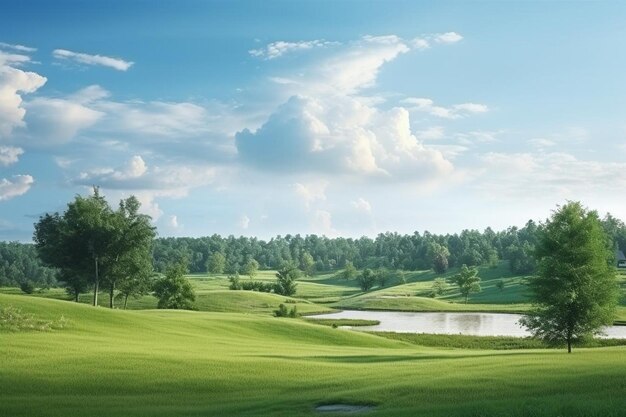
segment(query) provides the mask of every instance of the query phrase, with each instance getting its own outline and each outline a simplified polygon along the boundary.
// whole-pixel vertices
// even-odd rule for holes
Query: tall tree
[[[247,275],[251,278],[253,278],[256,274],[260,266],[258,262],[253,258],[252,258],[245,264],[244,269],[244,273]]]
[[[304,252],[301,257],[300,260],[300,269],[308,276],[312,276],[315,268],[315,264],[314,260],[312,256],[309,252]]]
[[[220,252],[216,252],[211,255],[209,260],[208,267],[208,271],[214,274],[221,274],[224,272],[226,265],[226,259],[224,255]],[[237,272],[239,271],[234,271]]]
[[[154,285],[154,292],[158,300],[157,308],[162,309],[183,309],[194,310],[195,293],[193,288],[188,279],[184,276],[187,271],[187,267],[182,263],[178,263],[169,267],[164,277],[156,281]]]
[[[480,292],[481,290],[480,283],[481,279],[477,276],[478,272],[476,268],[472,267],[468,269],[467,265],[463,264],[459,274],[455,275],[452,279],[453,282],[458,285],[462,296],[464,297],[466,305],[470,293]]]
[[[538,275],[530,279],[529,284],[533,295],[535,307],[522,321],[537,337],[552,342],[565,342],[570,354],[574,340],[580,339],[600,333],[603,326],[610,325],[613,321],[619,293],[617,283],[612,242],[604,231],[596,212],[587,210],[578,202],[569,202],[556,210],[540,231],[535,252],[538,262]]]
[[[286,263],[277,271],[276,275],[277,279],[275,287],[275,292],[280,295],[291,296],[295,294],[297,286],[296,280],[301,276],[301,272],[294,264],[290,263]]]

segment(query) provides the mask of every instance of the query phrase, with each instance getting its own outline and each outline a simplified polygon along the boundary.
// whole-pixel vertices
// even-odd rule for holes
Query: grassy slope
[[[10,304],[43,318],[56,319],[63,314],[72,321],[71,327],[60,332],[0,333],[0,416],[204,416],[211,415],[288,416],[315,415],[314,406],[321,402],[378,403],[379,407],[370,416],[409,416],[621,416],[625,407],[626,348],[621,347],[577,350],[571,355],[552,350],[497,351],[447,349],[415,346],[370,335],[328,328],[295,320],[238,314],[171,311],[115,311],[59,301],[31,297],[0,295],[0,305]]]

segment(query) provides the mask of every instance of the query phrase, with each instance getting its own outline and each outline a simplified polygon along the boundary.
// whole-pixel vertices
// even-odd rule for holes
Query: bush
[[[290,311],[284,304],[280,304],[279,309],[274,311],[274,315],[277,317],[284,317],[295,318],[299,317],[299,313],[297,311],[297,306],[294,306]]]
[[[244,290],[262,292],[266,292],[268,293],[274,291],[274,284],[270,283],[265,283],[261,281],[243,281],[240,285],[240,289]]]
[[[33,293],[35,289],[33,284],[29,281],[24,281],[20,284],[20,288],[24,293],[28,294],[32,294]]]
[[[228,276],[228,280],[230,281],[229,289],[232,290],[241,290],[242,286],[239,279],[239,274],[236,273],[235,275]]]

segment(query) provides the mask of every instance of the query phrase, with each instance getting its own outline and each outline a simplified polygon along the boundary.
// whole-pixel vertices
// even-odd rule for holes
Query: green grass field
[[[62,315],[70,324],[62,330],[0,333],[0,416],[211,416],[215,415],[274,416],[317,416],[314,406],[325,403],[376,404],[369,416],[622,416],[626,405],[626,347],[578,349],[569,355],[560,350],[475,350],[421,346],[375,336],[310,324],[298,319],[282,319],[249,314],[146,310],[142,311],[120,311],[33,297],[0,295],[0,304],[14,306],[41,319],[58,320]]]

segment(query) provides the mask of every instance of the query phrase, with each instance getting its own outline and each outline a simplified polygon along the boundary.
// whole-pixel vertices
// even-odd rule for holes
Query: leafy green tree
[[[240,281],[240,278],[238,273],[236,273],[236,274],[228,276],[228,279],[230,283],[229,285],[229,289],[232,290],[242,290],[242,285]]]
[[[504,292],[503,291],[505,287],[505,282],[502,280],[498,280],[499,281],[496,281],[495,286],[500,292]]]
[[[26,294],[32,294],[35,290],[35,288],[32,282],[27,280],[21,283],[20,286],[21,291],[25,293]]]
[[[253,258],[252,258],[245,264],[244,269],[244,273],[250,277],[251,278],[253,278],[256,274],[260,266],[258,262]]]
[[[356,269],[351,261],[346,261],[344,269],[341,274],[342,276],[345,280],[349,280],[354,279],[357,275],[357,269]]]
[[[132,297],[136,299],[140,298],[145,295],[149,294],[154,285],[154,273],[147,273],[152,270],[152,265],[149,265],[132,274],[129,275],[125,280],[121,281],[118,287],[118,297],[123,299],[123,309],[127,308],[128,297]]]
[[[277,280],[275,286],[275,292],[280,295],[291,296],[295,294],[297,286],[296,280],[301,276],[301,272],[294,264],[290,263],[286,263],[278,270],[276,274]]]
[[[187,271],[185,264],[177,264],[170,267],[163,278],[156,281],[153,288],[155,295],[158,299],[157,307],[160,309],[183,309],[194,310],[195,293],[189,280],[184,276]]]
[[[304,252],[301,257],[300,262],[300,269],[304,272],[306,276],[312,276],[315,268],[315,263],[313,258],[310,253],[306,252]]]
[[[445,278],[435,278],[432,285],[432,294],[435,296],[439,296],[443,294],[444,294],[448,287],[448,286],[447,282]]]
[[[452,278],[452,281],[459,286],[460,291],[465,300],[466,305],[470,293],[480,292],[481,290],[480,283],[481,279],[477,276],[478,272],[476,268],[468,268],[467,265],[463,264],[460,273],[456,275]]]
[[[362,271],[362,273],[357,277],[357,281],[361,289],[365,292],[369,291],[374,285],[376,281],[376,275],[371,269],[367,268]]]
[[[431,261],[433,270],[437,273],[441,274],[447,271],[449,263],[448,264],[448,259],[450,255],[448,248],[444,246],[437,243],[432,243],[429,248],[429,254]]]
[[[535,307],[523,320],[523,324],[537,336],[547,341],[556,343],[565,342],[570,353],[574,341],[600,333],[603,327],[612,323],[619,294],[617,282],[612,243],[605,233],[596,212],[587,210],[578,202],[570,202],[555,210],[539,233],[536,254],[538,262],[538,274],[530,279],[529,283],[533,296]]]
[[[214,274],[221,274],[224,272],[226,265],[226,259],[224,255],[220,252],[216,252],[211,255],[207,269]]]
[[[390,271],[388,269],[384,268],[379,268],[375,271],[375,275],[376,281],[381,288],[384,288],[385,286],[389,281],[392,275]]]

